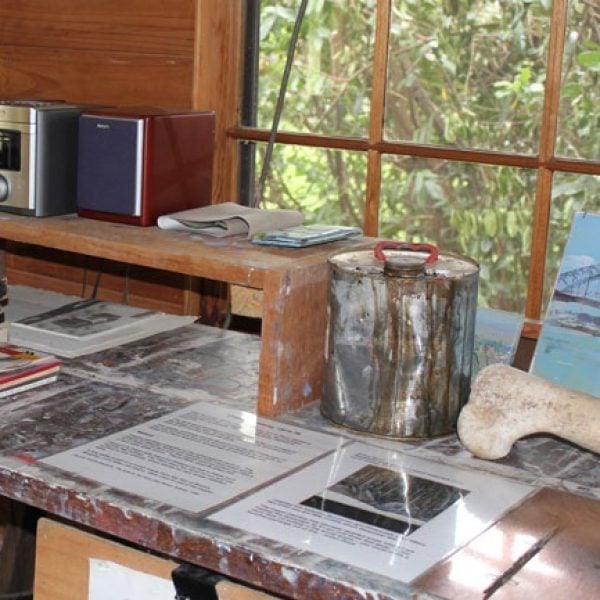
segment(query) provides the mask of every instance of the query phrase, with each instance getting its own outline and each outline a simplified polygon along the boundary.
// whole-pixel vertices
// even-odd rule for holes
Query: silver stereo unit
[[[46,216],[76,212],[78,122],[81,109],[76,106],[54,101],[18,100],[0,100],[0,211],[36,216]]]

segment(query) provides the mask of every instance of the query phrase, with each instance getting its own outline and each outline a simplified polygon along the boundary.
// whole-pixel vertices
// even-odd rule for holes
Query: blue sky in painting
[[[565,248],[563,259],[560,270],[561,273],[578,268],[600,263],[600,215],[588,213],[576,213],[573,222],[571,233]]]

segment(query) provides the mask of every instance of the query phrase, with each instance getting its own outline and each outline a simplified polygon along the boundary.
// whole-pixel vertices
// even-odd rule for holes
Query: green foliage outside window
[[[386,140],[534,156],[538,153],[550,24],[550,0],[396,0],[392,5],[384,129]],[[383,155],[379,235],[386,238],[434,241],[442,251],[458,253],[478,260],[482,266],[480,304],[522,312],[527,285],[537,170],[399,155]],[[368,138],[376,5],[376,0],[312,0],[308,5],[279,129],[331,136]],[[367,170],[365,153],[281,145],[275,150],[262,205],[301,208],[309,221],[361,225],[364,214]],[[557,153],[567,157],[597,160],[600,155],[600,40],[597,26],[600,10],[591,3],[573,1],[565,54]],[[257,126],[270,127],[298,0],[262,0]],[[552,224],[548,261],[548,281],[553,281],[574,210],[600,211],[600,182],[597,177],[573,174],[556,177],[553,193]]]

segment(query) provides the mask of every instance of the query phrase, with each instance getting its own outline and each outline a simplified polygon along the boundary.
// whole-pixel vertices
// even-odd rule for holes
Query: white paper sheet
[[[199,403],[157,419],[42,460],[42,462],[124,491],[194,512],[200,512],[274,479],[303,464],[337,448],[343,442],[335,436],[311,431],[265,419],[258,418],[252,413],[219,406]]]
[[[531,487],[475,471],[462,470],[360,443],[353,443],[290,476],[210,516],[214,520],[346,563],[402,581],[409,582],[440,560],[472,539],[532,491]]]
[[[89,573],[88,600],[174,600],[176,593],[175,587],[171,580],[166,579],[128,568],[122,565],[109,561],[91,558],[89,562]]]

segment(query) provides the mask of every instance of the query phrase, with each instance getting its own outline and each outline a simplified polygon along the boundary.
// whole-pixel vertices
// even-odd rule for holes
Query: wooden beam
[[[239,198],[238,184],[239,142],[226,134],[226,130],[239,124],[240,99],[241,95],[241,63],[243,8],[243,3],[236,0],[196,0],[196,33],[194,55],[194,78],[191,103],[195,109],[216,111],[216,138],[213,177],[213,202],[235,201]]]
[[[545,98],[540,135],[539,150],[540,161],[546,164],[553,159],[554,155],[560,97],[562,62],[568,7],[568,0],[554,0],[552,9],[550,38],[548,48],[548,62],[546,75]],[[549,231],[553,173],[550,169],[541,168],[538,174],[533,220],[530,269],[525,314],[527,319],[539,319],[541,315],[543,296],[546,259]]]
[[[460,148],[446,147],[408,142],[385,141],[371,142],[365,138],[334,136],[326,136],[302,133],[284,132],[278,132],[276,138],[277,144],[289,144],[314,147],[367,152],[373,150],[383,154],[414,156],[447,160],[535,169],[543,166],[538,156]],[[269,134],[267,130],[238,126],[228,129],[227,134],[235,139],[264,142],[268,141]],[[575,172],[589,172],[589,169],[596,169],[600,175],[600,163],[596,163],[581,161],[569,161],[563,160],[560,164]],[[589,165],[588,170],[582,165]]]
[[[382,142],[384,135],[384,121],[386,92],[390,21],[391,9],[391,0],[378,0],[377,6],[371,99],[371,109],[369,133],[369,142],[371,146]],[[379,150],[369,150],[367,165],[367,180],[366,199],[364,219],[364,234],[371,236],[377,236],[379,228],[379,215],[381,184],[381,154]]]

